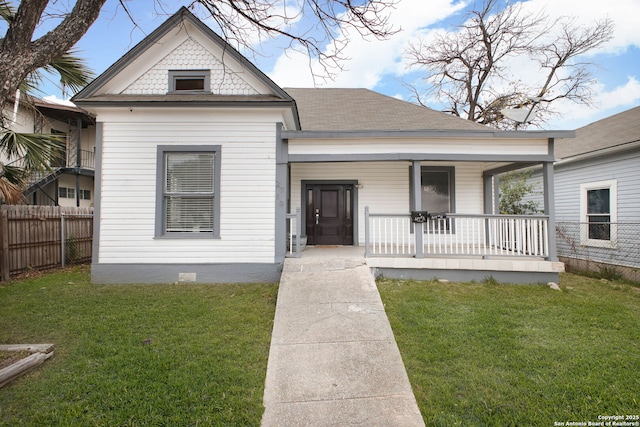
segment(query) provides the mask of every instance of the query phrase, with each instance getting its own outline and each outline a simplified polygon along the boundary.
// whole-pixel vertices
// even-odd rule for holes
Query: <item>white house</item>
[[[368,264],[380,274],[399,277],[469,279],[491,277],[502,281],[533,282],[555,280],[563,267],[555,255],[553,187],[554,139],[574,136],[572,131],[505,132],[499,131],[363,89],[282,89],[183,7],[72,99],[76,104],[96,115],[97,142],[94,258],[91,277],[95,283],[222,282],[277,281],[286,255],[296,255],[289,237],[299,228],[308,245],[364,245]],[[505,171],[534,165],[544,167],[545,215],[523,217],[496,216],[492,177]]]
[[[15,99],[14,112],[6,112],[11,121],[11,129],[16,132],[30,134],[53,134],[65,140],[65,150],[54,163],[49,165],[50,170],[41,172],[32,172],[28,178],[24,192],[25,204],[40,205],[88,207],[93,206],[94,188],[94,174],[95,128],[93,118],[86,112],[74,106],[57,104],[34,98],[27,100],[23,97]],[[2,159],[3,163],[21,163],[21,159]]]

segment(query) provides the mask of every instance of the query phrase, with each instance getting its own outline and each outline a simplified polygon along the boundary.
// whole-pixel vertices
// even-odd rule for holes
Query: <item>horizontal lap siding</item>
[[[640,152],[628,152],[613,156],[592,160],[557,166],[555,172],[555,194],[557,217],[557,221],[580,221],[580,185],[609,180],[617,180],[618,200],[617,198],[618,222],[631,221],[636,222],[640,220],[640,175],[637,171],[640,167]]]
[[[583,222],[587,219],[580,217],[580,185],[613,180],[617,181],[617,210],[618,232],[617,248],[602,248],[580,245],[579,241],[575,240],[576,248],[572,247],[570,238],[559,238],[559,247],[565,251],[564,255],[617,265],[623,265],[637,267],[640,263],[640,255],[638,251],[638,229],[637,224],[640,220],[640,175],[637,171],[640,167],[640,154],[637,150],[624,152],[599,158],[566,164],[557,166],[555,170],[555,188],[556,216],[558,223],[567,222],[571,224],[563,225],[571,230],[577,230],[569,237],[579,239],[578,222]]]
[[[518,155],[543,155],[548,153],[548,140],[533,141],[529,140],[500,140],[492,139],[488,140],[474,139],[459,140],[451,139],[417,140],[406,139],[395,140],[391,143],[387,140],[298,140],[290,139],[289,144],[289,154],[379,154],[398,153],[430,153],[434,154],[503,155],[507,154]]]
[[[292,211],[301,206],[301,180],[356,180],[361,187],[358,191],[358,198],[359,244],[363,246],[365,237],[364,218],[364,208],[368,205],[372,214],[410,214],[409,183],[409,162],[374,162],[346,163],[315,163],[293,164],[291,168],[291,203]],[[456,212],[461,213],[482,213],[483,206],[482,175],[482,164],[470,163],[429,163],[423,162],[422,165],[455,166],[456,194]]]
[[[186,123],[182,122],[146,123],[107,122],[103,127],[103,139],[99,263],[233,263],[237,262],[270,263],[274,262],[275,146],[275,123],[216,122],[213,113],[207,121]],[[154,239],[156,215],[156,167],[157,145],[222,145],[221,154],[220,239]]]

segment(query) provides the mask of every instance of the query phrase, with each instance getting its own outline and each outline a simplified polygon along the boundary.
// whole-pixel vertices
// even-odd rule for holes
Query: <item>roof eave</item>
[[[569,156],[562,158],[555,163],[559,166],[575,162],[599,157],[618,153],[640,148],[640,140],[639,140],[629,142],[610,147],[603,148],[585,153]]]
[[[337,131],[327,130],[317,131],[306,131],[302,130],[286,131],[282,131],[282,138],[287,139],[342,139],[365,138],[493,138],[516,139],[539,139],[543,138],[550,139],[575,138],[575,131],[558,130],[554,131],[502,131],[489,129],[485,130],[458,130],[454,129],[436,130],[427,130],[359,130]]]

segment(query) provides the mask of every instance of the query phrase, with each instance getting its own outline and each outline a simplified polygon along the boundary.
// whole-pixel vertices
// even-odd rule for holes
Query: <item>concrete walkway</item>
[[[300,259],[286,259],[280,285],[268,364],[264,398],[265,411],[262,418],[262,427],[311,426],[425,426],[423,422],[374,280],[359,248],[307,248]]]

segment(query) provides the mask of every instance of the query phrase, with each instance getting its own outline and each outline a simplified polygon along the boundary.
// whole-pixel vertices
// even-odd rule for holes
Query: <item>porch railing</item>
[[[81,149],[79,154],[75,149],[71,150],[67,151],[66,167],[74,167],[78,166],[85,169],[95,169],[95,154],[93,151],[85,150]],[[78,153],[80,156],[80,162],[78,162]]]
[[[301,209],[297,208],[295,213],[287,213],[287,226],[288,230],[287,243],[287,251],[286,256],[291,257],[301,257],[302,246],[301,237],[302,232],[301,213]]]
[[[412,223],[410,215],[384,214],[373,214],[365,207],[365,243],[367,256],[495,256],[527,256],[549,258],[549,242],[548,217],[541,215],[522,216],[510,215],[480,215],[448,214],[438,217],[430,218],[424,223]],[[416,247],[415,231],[422,231],[422,244]]]

